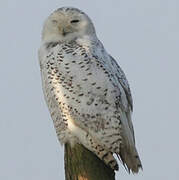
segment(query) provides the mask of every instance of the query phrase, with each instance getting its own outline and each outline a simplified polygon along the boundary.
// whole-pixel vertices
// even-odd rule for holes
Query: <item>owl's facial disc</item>
[[[93,25],[91,21],[87,15],[76,9],[70,9],[67,11],[64,10],[66,9],[60,9],[56,11],[49,16],[44,25],[42,39],[46,41],[70,41],[79,37],[94,35],[95,34],[95,30]]]

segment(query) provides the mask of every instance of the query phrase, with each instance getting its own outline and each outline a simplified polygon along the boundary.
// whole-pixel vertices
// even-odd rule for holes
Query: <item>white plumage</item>
[[[80,143],[94,153],[108,165],[112,168],[118,170],[118,165],[112,153],[116,153],[127,167],[135,173],[142,167],[135,145],[135,141],[133,127],[131,119],[131,114],[133,106],[130,89],[124,73],[117,63],[105,50],[102,44],[97,38],[93,24],[87,15],[81,11],[75,8],[64,7],[57,10],[49,16],[44,25],[42,37],[42,44],[39,50],[39,59],[41,70],[43,88],[45,99],[51,114],[59,141],[63,144],[69,141],[72,145],[75,143]]]

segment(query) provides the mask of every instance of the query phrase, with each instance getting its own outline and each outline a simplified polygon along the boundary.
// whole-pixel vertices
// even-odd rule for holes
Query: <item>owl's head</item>
[[[83,38],[83,36],[95,36],[95,29],[92,22],[88,16],[85,13],[78,9],[69,7],[62,7],[53,12],[47,19],[44,24],[42,35],[42,41],[49,42],[60,41],[62,42],[71,41],[78,38]]]

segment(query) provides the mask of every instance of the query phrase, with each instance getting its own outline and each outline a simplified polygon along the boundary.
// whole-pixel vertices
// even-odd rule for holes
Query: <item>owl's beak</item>
[[[65,30],[65,29],[64,27],[62,30],[62,35],[65,36],[67,36],[65,35],[69,33]]]
[[[63,35],[61,36],[65,36],[71,32],[70,29],[70,27],[68,26],[64,26],[62,27],[61,25],[59,28],[58,26],[60,33]]]

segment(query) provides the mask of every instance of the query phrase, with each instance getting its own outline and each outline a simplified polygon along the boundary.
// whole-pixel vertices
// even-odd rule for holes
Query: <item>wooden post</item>
[[[68,180],[115,180],[115,172],[110,167],[106,166],[104,162],[99,159],[95,154],[88,150],[83,146],[79,144],[77,144],[72,148],[69,144],[65,144],[65,155],[64,159],[65,163],[65,179]]]

